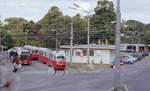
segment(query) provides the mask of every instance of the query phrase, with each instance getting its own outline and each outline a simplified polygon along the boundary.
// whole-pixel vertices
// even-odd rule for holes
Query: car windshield
[[[131,58],[128,56],[124,56],[124,58]]]
[[[139,55],[130,55],[133,57],[137,57]]]
[[[64,56],[58,56],[57,59],[57,61],[65,61],[65,60]]]

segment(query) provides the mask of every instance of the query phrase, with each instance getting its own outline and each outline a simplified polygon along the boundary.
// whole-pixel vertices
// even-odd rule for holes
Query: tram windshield
[[[57,56],[57,61],[65,61],[65,57],[63,56]]]
[[[38,50],[35,50],[36,55],[38,52]]]
[[[30,55],[31,57],[30,52],[22,52],[20,56],[20,60],[21,59],[27,60],[30,59]]]

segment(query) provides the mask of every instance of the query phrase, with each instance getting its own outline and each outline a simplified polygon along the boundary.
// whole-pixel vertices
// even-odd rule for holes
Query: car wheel
[[[129,64],[131,64],[133,63],[129,61]]]

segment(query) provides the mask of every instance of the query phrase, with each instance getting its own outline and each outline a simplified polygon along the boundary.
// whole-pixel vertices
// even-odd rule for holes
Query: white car
[[[133,60],[133,62],[137,61],[138,59],[132,56],[128,55],[122,57],[127,58]]]

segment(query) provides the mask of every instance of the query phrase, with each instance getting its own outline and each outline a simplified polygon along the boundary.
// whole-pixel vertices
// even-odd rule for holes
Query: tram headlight
[[[57,64],[59,64],[58,60],[56,63]]]

